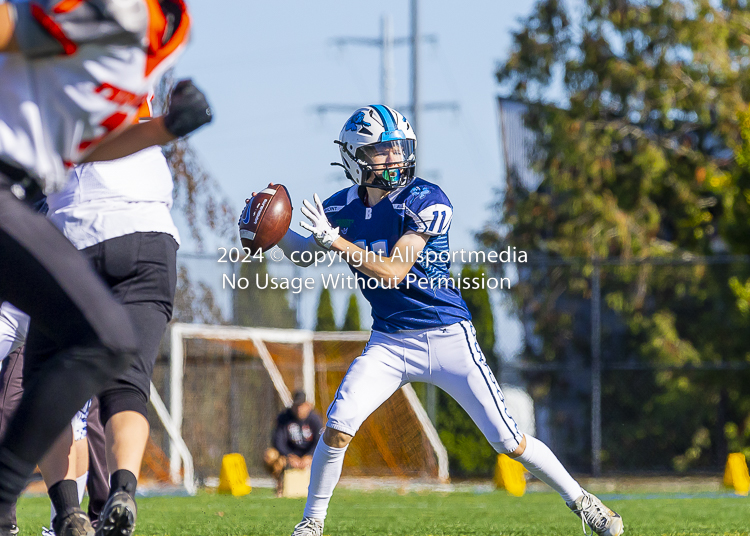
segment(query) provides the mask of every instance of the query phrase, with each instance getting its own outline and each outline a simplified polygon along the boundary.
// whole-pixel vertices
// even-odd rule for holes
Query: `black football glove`
[[[164,118],[164,124],[169,133],[177,137],[183,137],[213,120],[212,111],[204,95],[193,83],[189,78],[177,83],[172,92],[168,111]]]

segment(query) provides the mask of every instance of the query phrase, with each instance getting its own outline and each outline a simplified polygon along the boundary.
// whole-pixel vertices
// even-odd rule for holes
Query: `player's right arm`
[[[303,267],[313,265],[316,252],[323,252],[326,250],[319,246],[315,240],[314,236],[303,237],[294,231],[289,229],[285,235],[277,245],[280,247],[288,259],[298,266]],[[302,255],[303,252],[309,252],[311,255]]]
[[[327,250],[316,242],[315,237],[311,235],[304,237],[294,231],[290,228],[277,245],[284,253],[287,258],[296,265],[302,267],[307,267],[315,263],[316,255],[325,254]],[[330,202],[329,198],[326,203]]]
[[[83,159],[81,163],[116,160],[136,153],[148,147],[156,145],[165,145],[173,141],[177,138],[165,129],[162,116],[146,122],[131,125],[119,131],[113,132],[96,145],[94,149]]]
[[[169,110],[166,114],[143,123],[134,124],[122,130],[109,135],[97,145],[86,157],[83,162],[107,161],[119,159],[155,145],[165,145],[179,138],[187,135],[204,125],[212,121],[213,114],[204,94],[189,79],[180,81],[175,87],[171,95]]]

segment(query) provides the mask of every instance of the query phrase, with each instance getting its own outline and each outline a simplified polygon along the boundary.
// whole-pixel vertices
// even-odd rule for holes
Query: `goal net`
[[[258,477],[267,476],[263,463],[264,451],[269,448],[278,413],[291,404],[293,391],[302,389],[319,414],[324,415],[349,365],[362,351],[369,337],[369,332],[325,332],[185,324],[171,325],[169,361],[158,364],[153,374],[157,392],[164,393],[170,409],[166,416],[168,427],[161,418],[152,435],[152,441],[168,455],[171,479],[178,482],[182,478],[201,481],[218,475],[224,453],[239,452],[245,457],[250,475]],[[408,384],[392,396],[364,423],[348,449],[343,473],[344,477],[394,477],[448,481],[447,454],[413,389]],[[171,425],[174,434],[167,433]]]

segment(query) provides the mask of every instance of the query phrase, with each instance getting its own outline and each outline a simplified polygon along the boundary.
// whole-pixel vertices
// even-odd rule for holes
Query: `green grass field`
[[[480,493],[429,493],[361,492],[338,490],[334,496],[324,534],[333,536],[364,535],[456,535],[582,535],[580,522],[554,493],[529,493],[521,498],[510,497],[504,492]],[[300,519],[304,503],[303,499],[275,499],[267,489],[255,489],[249,496],[238,498],[203,493],[195,497],[157,497],[140,499],[137,535],[203,536],[236,535],[269,535],[289,536],[293,527]],[[664,495],[654,496],[636,494],[612,498],[602,495],[607,504],[623,515],[627,536],[646,535],[750,535],[750,499],[721,496],[703,496],[692,498]],[[18,517],[22,535],[39,535],[42,526],[49,522],[48,501],[44,498],[23,498],[19,504]]]

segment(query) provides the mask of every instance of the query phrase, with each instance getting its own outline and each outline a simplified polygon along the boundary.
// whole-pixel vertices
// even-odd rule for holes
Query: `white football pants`
[[[444,390],[462,406],[495,449],[501,453],[513,452],[519,445],[523,436],[507,410],[502,392],[480,349],[473,324],[467,320],[445,327],[394,333],[374,332],[362,354],[352,362],[327,412],[327,426],[353,436],[367,417],[403,385],[412,382],[429,382]]]

